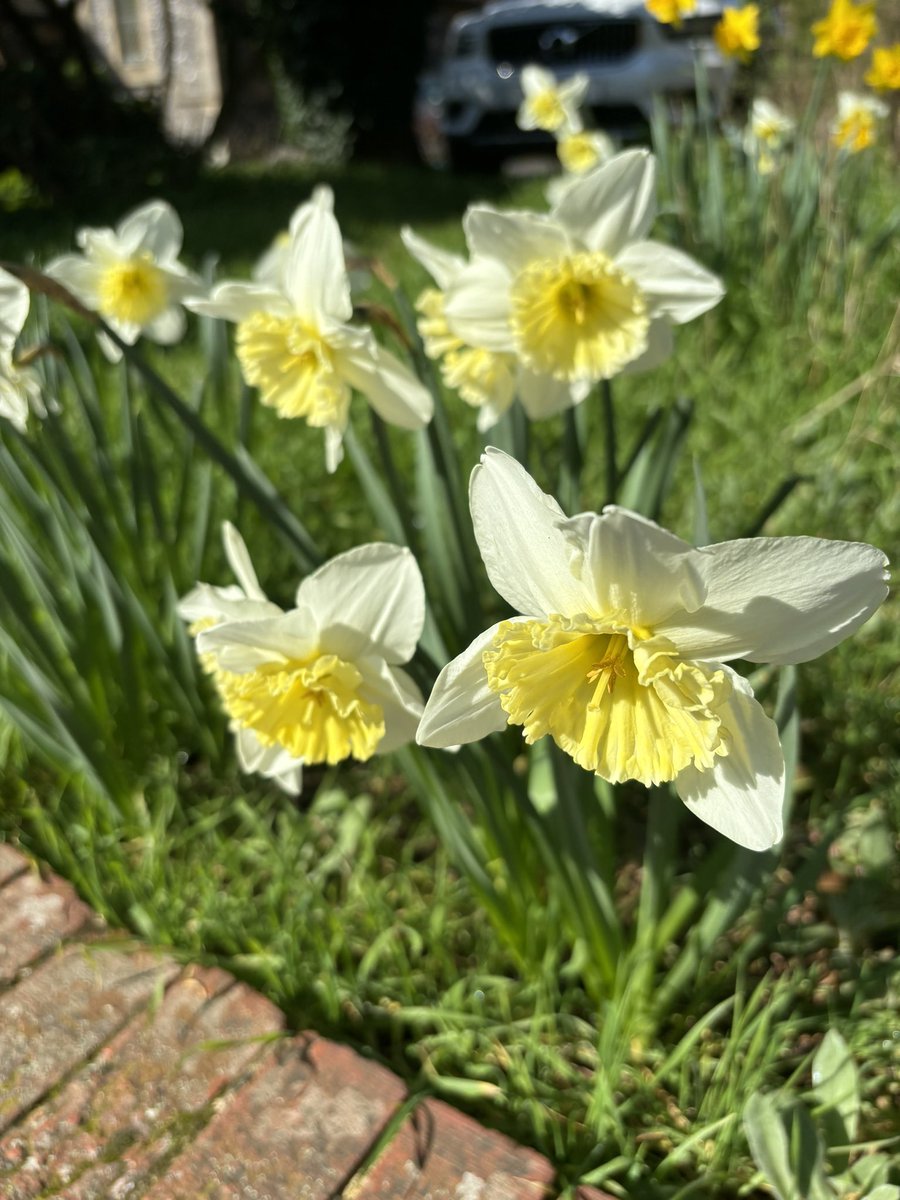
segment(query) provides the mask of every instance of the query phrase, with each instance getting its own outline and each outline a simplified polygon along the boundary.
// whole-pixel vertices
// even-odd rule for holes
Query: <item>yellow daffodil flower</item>
[[[183,235],[181,221],[167,202],[155,199],[129,213],[116,228],[86,228],[79,231],[76,240],[83,253],[62,256],[50,262],[46,272],[65,286],[88,308],[96,312],[125,343],[131,345],[142,335],[165,346],[179,341],[185,332],[184,301],[202,292],[201,282],[178,261]],[[98,339],[108,357],[115,362],[122,356],[117,346],[102,333]]]
[[[741,8],[726,8],[713,31],[714,40],[721,53],[745,63],[749,61],[751,54],[760,47],[760,39],[758,30],[759,10],[757,4],[748,4]]]
[[[396,357],[379,345],[370,329],[349,324],[353,311],[339,227],[333,213],[333,194],[323,186],[295,213],[290,232],[290,243],[273,275],[251,282],[224,282],[217,285],[207,299],[189,302],[193,311],[237,322],[237,355],[246,383],[259,389],[261,401],[284,418],[299,418],[324,431],[326,468],[333,472],[343,457],[342,441],[353,390],[359,391],[385,421],[407,429],[422,428],[432,417],[432,400],[429,392]]]
[[[200,661],[212,677],[230,721],[242,770],[272,778],[291,795],[300,792],[303,765],[335,764],[349,757],[364,760],[413,740],[423,701],[414,683],[399,666],[411,659],[424,624],[425,596],[419,568],[408,549],[385,544],[363,545],[329,561],[299,584],[295,608],[286,613],[265,598],[240,535],[227,523],[224,532],[226,555],[240,585],[222,588],[201,584],[180,602],[179,611],[195,635]]]
[[[526,212],[502,212],[482,204],[470,207],[463,221],[471,258],[446,285],[443,311],[448,330],[466,344],[516,356],[528,375],[528,387],[542,393],[541,410],[544,416],[581,402],[596,381],[614,376],[624,369],[646,369],[665,359],[672,350],[672,324],[687,322],[717,304],[723,293],[722,283],[688,256],[646,237],[655,216],[655,159],[644,149],[619,154],[602,166],[576,179],[548,215]]]
[[[884,91],[900,89],[900,42],[888,47],[883,47],[873,50],[871,66],[864,78],[868,85],[878,91]]]
[[[869,545],[810,538],[756,538],[694,548],[647,519],[617,507],[567,518],[515,460],[490,447],[471,476],[470,499],[475,534],[491,584],[519,615],[490,627],[440,673],[425,709],[416,740],[439,748],[470,742],[511,725],[520,725],[529,744],[547,735],[582,767],[612,782],[635,780],[649,786],[671,781],[679,797],[698,817],[743,846],[762,851],[781,840],[785,782],[783,758],[775,725],[763,712],[746,680],[726,664],[733,659],[778,664],[800,663],[830,649],[866,621],[885,597],[885,556]]]
[[[876,143],[879,123],[887,116],[889,111],[887,105],[871,96],[849,92],[841,92],[838,97],[837,115],[831,126],[831,142],[838,150],[855,155]]]
[[[516,119],[518,127],[525,131],[538,129],[554,133],[562,129],[580,127],[578,108],[583,101],[588,88],[588,76],[579,73],[560,83],[552,73],[534,63],[523,67],[521,78],[523,97]]]
[[[614,150],[612,140],[603,131],[589,130],[564,133],[557,141],[557,151],[560,162],[565,171],[574,175],[581,175],[601,165],[612,157]]]
[[[812,25],[811,30],[815,38],[813,53],[815,57],[835,56],[843,60],[850,60],[863,54],[876,32],[875,3],[854,4],[852,0],[833,0],[826,17]]]
[[[694,12],[696,5],[696,0],[646,0],[645,8],[659,21],[664,24],[680,25],[684,17]]]

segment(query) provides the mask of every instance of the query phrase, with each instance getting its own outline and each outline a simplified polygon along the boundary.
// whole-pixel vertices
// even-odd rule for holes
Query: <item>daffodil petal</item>
[[[176,343],[183,337],[186,327],[186,315],[182,307],[173,306],[166,309],[157,317],[143,328],[148,337],[162,345],[170,345]]]
[[[90,309],[97,306],[97,291],[101,270],[96,264],[80,255],[69,254],[60,256],[52,260],[46,267],[46,274],[57,281]]]
[[[728,659],[739,657],[779,665],[803,662],[826,652],[866,622],[887,594],[886,576],[887,558],[878,550],[866,544],[804,537],[742,539],[705,547],[699,561],[707,592],[703,607],[692,615],[664,621],[657,631],[674,642],[683,658]]]
[[[722,719],[730,737],[728,755],[716,759],[712,769],[701,771],[688,766],[674,780],[676,792],[689,809],[703,821],[736,843],[749,849],[763,851],[779,843],[783,836],[783,813],[785,794],[784,760],[775,724],[764,712],[744,680],[730,671],[735,685]]]
[[[318,326],[325,317],[344,323],[352,317],[352,303],[344,259],[340,229],[334,215],[327,207],[311,202],[306,220],[298,225],[288,248],[284,272],[285,290],[294,307],[296,314]]]
[[[245,773],[256,773],[275,780],[283,790],[292,795],[297,795],[301,792],[302,778],[302,760],[296,758],[280,746],[265,747],[251,728],[239,727],[234,731],[239,764]]]
[[[446,748],[474,741],[505,728],[509,720],[502,707],[499,695],[489,688],[482,655],[490,646],[499,626],[494,625],[479,636],[440,672],[425,706],[416,737],[418,744],[438,748]]]
[[[615,259],[629,242],[645,237],[653,222],[656,212],[656,187],[655,160],[648,150],[631,150],[615,156],[599,167],[580,178],[566,191],[551,214],[591,250],[598,250]]]
[[[332,559],[302,581],[296,595],[297,607],[306,606],[316,613],[324,647],[348,661],[356,660],[362,654],[375,652],[391,664],[406,662],[413,656],[425,620],[425,599],[423,582],[416,560],[407,548],[388,544],[372,544],[358,547]]]
[[[197,649],[200,654],[210,653],[215,655],[219,666],[226,670],[239,673],[249,672],[262,663],[307,657],[315,652],[318,644],[318,627],[314,616],[305,608],[267,618],[223,623],[202,631],[197,635]]]
[[[701,556],[693,547],[646,518],[625,509],[609,506],[600,515],[580,514],[563,525],[563,535],[568,537],[572,556],[570,568],[580,575],[583,585],[591,594],[593,611],[632,627],[652,629],[670,614],[695,611],[703,602],[706,589],[698,567]]]
[[[177,258],[182,245],[183,233],[181,222],[171,205],[159,199],[148,202],[126,216],[117,227],[116,235],[127,256],[147,252],[158,262],[164,263]]]
[[[719,278],[706,270],[692,258],[673,248],[654,241],[646,240],[631,243],[616,258],[616,264],[638,283],[652,317],[664,316],[678,324],[692,320],[716,305],[726,292]]]
[[[177,611],[180,617],[189,622],[202,621],[212,617],[218,620],[253,620],[265,617],[278,616],[281,612],[278,606],[264,598],[249,598],[243,589],[235,584],[222,587],[200,583],[178,602]]]
[[[568,616],[586,612],[593,595],[573,574],[571,566],[572,554],[570,544],[562,528],[566,518],[555,500],[541,491],[529,474],[516,460],[493,447],[488,447],[472,474],[470,485],[470,504],[475,534],[489,578],[496,591],[514,608],[525,615],[534,616],[556,613]]]
[[[575,402],[573,391],[574,385],[567,380],[558,380],[549,375],[537,373],[522,369],[519,374],[519,398],[528,417],[532,420],[544,419],[572,407]]]
[[[444,315],[452,333],[468,344],[495,351],[514,351],[515,345],[509,321],[511,308],[510,293],[511,277],[507,268],[494,259],[476,258],[464,268],[445,291]]]
[[[230,521],[224,521],[222,527],[223,544],[228,563],[248,599],[266,601],[266,596],[261,587],[246,544],[235,526]]]
[[[379,753],[386,753],[414,741],[424,705],[421,693],[410,677],[403,671],[382,662],[375,664],[360,660],[357,664],[364,680],[362,693],[366,699],[374,701],[381,708],[386,732],[377,747]]]
[[[665,317],[651,320],[647,333],[647,346],[643,353],[623,367],[623,373],[629,374],[643,372],[654,368],[670,358],[674,350],[674,333],[670,323]]]
[[[500,211],[487,206],[472,206],[467,211],[462,222],[471,256],[493,259],[501,263],[512,273],[516,273],[536,258],[555,258],[567,253],[572,248],[564,227],[546,215],[524,211]]]
[[[24,325],[29,309],[29,292],[27,286],[18,279],[0,268],[0,351],[11,352]]]
[[[385,421],[406,429],[417,429],[427,424],[433,414],[433,399],[431,394],[395,356],[383,348],[370,335],[364,342],[357,339],[349,340],[340,345],[333,343],[336,366],[342,377],[354,388],[362,393]]]
[[[185,307],[198,314],[238,322],[259,312],[282,316],[292,315],[290,303],[282,293],[268,286],[234,281],[226,281],[215,286],[208,296],[189,297],[185,301]]]
[[[408,225],[401,229],[401,238],[407,250],[431,276],[439,288],[445,289],[459,273],[465,265],[465,260],[459,256],[434,245],[415,233]]]

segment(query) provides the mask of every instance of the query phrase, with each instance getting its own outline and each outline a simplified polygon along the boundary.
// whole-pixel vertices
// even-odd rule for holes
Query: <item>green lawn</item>
[[[855,637],[799,673],[801,744],[791,829],[774,872],[676,996],[652,1038],[633,1039],[622,1006],[597,1006],[552,898],[531,909],[526,957],[514,957],[441,842],[396,762],[311,774],[298,802],[238,772],[210,690],[187,657],[176,690],[164,668],[177,635],[168,596],[160,650],[129,647],[135,678],[104,684],[117,661],[101,618],[72,649],[72,681],[93,708],[118,802],[106,802],[89,779],[46,762],[25,737],[8,729],[0,794],[0,833],[46,859],[112,921],[189,957],[219,963],[266,991],[294,1022],[371,1049],[422,1091],[441,1095],[539,1148],[558,1165],[562,1185],[587,1177],[621,1196],[735,1195],[755,1174],[737,1116],[753,1091],[808,1087],[811,1054],[829,1026],[841,1030],[862,1070],[862,1142],[900,1135],[896,1106],[896,937],[900,882],[895,852],[900,826],[898,612],[893,600]],[[896,286],[900,256],[892,227],[891,166],[879,158],[846,196],[828,196],[815,261],[806,276],[774,235],[760,249],[744,236],[742,177],[726,175],[723,235],[704,221],[666,181],[657,236],[680,245],[723,275],[729,291],[720,308],[678,331],[676,356],[653,374],[615,380],[622,446],[629,447],[652,407],[691,401],[694,419],[661,521],[685,538],[693,534],[696,465],[705,488],[712,541],[751,533],[786,479],[801,476],[764,531],[871,541],[897,558],[896,395],[886,369],[897,353]],[[45,451],[63,471],[68,452],[99,468],[111,507],[139,495],[133,534],[117,518],[104,525],[136,602],[155,615],[161,588],[182,594],[199,578],[226,583],[216,524],[226,515],[240,524],[269,595],[288,603],[298,574],[266,522],[217,471],[192,473],[178,424],[158,413],[137,386],[122,416],[123,371],[106,365],[81,329],[98,388],[79,410],[69,384],[60,426],[70,440]],[[377,255],[413,297],[426,279],[399,243],[400,225],[461,250],[460,213],[474,197],[509,206],[538,205],[540,184],[444,177],[409,168],[359,165],[331,174],[341,228],[363,255]],[[380,533],[348,461],[328,478],[316,431],[288,427],[252,401],[239,406],[234,365],[228,389],[208,388],[203,415],[229,432],[242,415],[246,445],[329,556]],[[319,178],[302,170],[232,170],[203,176],[170,197],[185,222],[185,259],[198,268],[215,254],[220,275],[244,274]],[[0,258],[42,261],[70,245],[77,225],[110,223],[145,196],[117,194],[105,212],[70,219],[39,209],[21,211],[5,223]],[[647,797],[637,788],[617,818],[616,896],[626,915],[638,908]],[[199,396],[210,359],[196,328],[181,348],[147,355],[178,392]],[[671,869],[673,882],[713,861],[716,837],[703,827],[682,824]],[[563,422],[558,417],[533,430],[532,462],[540,483],[554,490]],[[602,504],[603,447],[598,415],[593,415],[584,493],[592,508]],[[447,397],[462,462],[474,465],[482,442],[464,404]],[[81,598],[60,593],[58,611],[77,623]],[[390,437],[402,470],[411,456],[400,430]],[[7,652],[4,672],[16,698],[24,687]],[[134,460],[141,446],[141,477],[115,482]],[[186,511],[204,516],[181,524],[180,487]],[[372,446],[361,405],[354,420]],[[178,530],[194,529],[197,543],[188,548]],[[105,458],[92,458],[101,427]]]

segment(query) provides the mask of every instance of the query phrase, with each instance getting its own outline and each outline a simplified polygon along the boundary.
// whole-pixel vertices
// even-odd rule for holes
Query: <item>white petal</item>
[[[266,601],[266,596],[259,584],[257,575],[244,540],[233,524],[226,520],[222,526],[223,543],[227,561],[248,599]]]
[[[166,201],[156,199],[135,210],[123,219],[116,231],[117,238],[128,255],[147,251],[158,263],[177,259],[182,244],[183,232],[180,220],[172,207]]]
[[[343,433],[345,426],[334,424],[324,427],[325,458],[326,470],[328,474],[334,474],[344,457],[343,442]]]
[[[647,346],[641,355],[627,364],[623,369],[623,373],[638,373],[652,369],[664,362],[671,356],[674,350],[674,334],[670,323],[665,317],[651,321],[647,331]]]
[[[226,281],[215,286],[207,297],[198,296],[187,298],[184,303],[186,308],[199,314],[236,322],[243,320],[258,312],[270,313],[279,316],[290,316],[293,310],[287,298],[270,286],[236,281]]]
[[[465,259],[461,256],[441,249],[417,235],[408,225],[401,229],[401,238],[406,248],[430,275],[439,288],[445,289],[465,266]]]
[[[191,622],[214,618],[225,621],[247,621],[280,615],[281,611],[277,605],[262,598],[248,598],[243,589],[235,585],[221,587],[200,583],[178,602],[177,613],[186,621]]]
[[[123,245],[113,230],[109,228],[83,228],[76,234],[76,243],[86,256],[95,262],[96,266],[103,267],[115,262],[119,262],[130,253],[129,249]]]
[[[735,686],[724,721],[731,736],[730,753],[718,759],[711,770],[701,771],[691,767],[681,772],[674,781],[675,790],[686,805],[696,816],[739,845],[758,851],[766,850],[780,842],[783,836],[783,813],[785,794],[784,760],[775,724],[763,711],[746,682],[731,672]]]
[[[599,250],[612,257],[617,257],[628,243],[644,237],[652,225],[656,211],[655,158],[646,150],[632,150],[615,156],[607,162],[582,177],[567,190],[553,212],[556,219],[591,250]]]
[[[287,251],[284,270],[285,289],[298,315],[317,326],[328,318],[342,322],[349,320],[352,315],[352,304],[346,271],[340,230],[337,221],[327,206],[311,202],[304,221],[298,224]]]
[[[250,728],[239,727],[234,730],[239,763],[244,773],[256,773],[275,780],[283,790],[292,795],[299,795],[302,784],[302,760],[296,758],[279,745],[265,746],[260,742],[255,732]]]
[[[530,97],[547,90],[556,90],[556,78],[550,71],[535,64],[529,64],[523,67],[521,74],[521,86],[526,97]]]
[[[0,351],[11,352],[26,320],[29,308],[29,290],[25,284],[4,270],[0,269]]]
[[[332,559],[306,578],[299,586],[296,597],[297,607],[307,606],[315,612],[323,649],[332,651],[347,659],[354,660],[362,655],[375,653],[391,664],[405,663],[413,656],[424,624],[425,598],[423,582],[416,560],[407,548],[386,544],[371,544],[358,547]]]
[[[742,658],[781,665],[808,661],[833,647],[866,622],[887,595],[887,559],[878,549],[865,544],[804,537],[738,539],[704,548],[699,566],[708,590],[703,609],[682,620],[667,621],[657,630],[675,642],[682,657],[708,659]]]
[[[544,616],[554,613],[571,616],[588,611],[592,596],[572,571],[570,545],[561,527],[566,518],[556,501],[541,491],[529,474],[516,460],[493,447],[488,447],[472,474],[469,495],[475,535],[492,585],[512,607],[528,616]]]
[[[310,199],[296,208],[289,222],[289,231],[291,235],[304,225],[309,218],[312,211],[317,208],[333,214],[334,206],[334,197],[332,189],[327,185],[317,185],[312,192]]]
[[[215,655],[219,666],[227,670],[243,674],[262,664],[306,657],[315,652],[318,646],[318,631],[313,614],[308,610],[295,610],[267,618],[222,623],[199,633],[197,639],[197,649],[200,654],[211,653]]]
[[[385,733],[377,748],[378,753],[386,753],[414,741],[424,705],[421,693],[410,677],[403,671],[385,664],[370,662],[357,663],[364,680],[362,694],[365,699],[374,701],[381,706],[385,725]]]
[[[462,220],[470,255],[495,260],[503,264],[512,274],[516,274],[530,262],[537,259],[562,257],[570,250],[570,242],[565,229],[546,215],[525,211],[500,211],[487,206],[470,206]]]
[[[616,265],[634,278],[646,300],[651,317],[665,316],[679,324],[693,319],[715,306],[726,292],[722,281],[687,255],[661,243],[647,240],[630,244],[616,257]]]
[[[566,523],[562,531],[570,536],[573,556],[571,569],[580,574],[584,587],[592,593],[593,611],[599,615],[619,620],[633,627],[653,627],[674,612],[693,612],[703,603],[705,588],[698,566],[701,555],[691,546],[646,518],[624,509],[609,505],[601,515],[580,514]]]
[[[332,345],[335,352],[335,365],[340,375],[354,388],[362,393],[385,421],[406,429],[417,429],[427,424],[433,415],[433,399],[431,394],[395,356],[378,345],[372,335],[362,341],[356,338]]]
[[[540,375],[523,368],[518,376],[519,398],[528,417],[532,420],[544,419],[572,407],[576,402],[573,392],[573,386],[569,381],[556,379],[549,375]]]
[[[509,323],[511,278],[507,269],[493,259],[480,258],[473,261],[465,267],[447,289],[445,296],[444,313],[451,331],[469,345],[496,351],[514,352],[515,345]]]
[[[508,722],[507,715],[501,706],[499,696],[488,687],[483,661],[483,654],[490,644],[499,626],[495,624],[476,638],[469,647],[442,669],[426,703],[416,737],[420,745],[445,748],[474,741],[505,728]]]
[[[97,334],[97,341],[100,348],[107,360],[113,363],[121,361],[122,357],[122,352],[119,347],[104,331],[100,330]],[[123,339],[128,344],[133,344],[138,335],[138,331],[134,331],[129,337]]]
[[[161,345],[170,345],[179,341],[184,335],[186,327],[186,316],[183,308],[179,306],[172,306],[164,311],[144,328],[144,335]]]
[[[53,259],[46,267],[46,274],[60,283],[87,307],[92,309],[96,308],[98,302],[97,293],[102,270],[97,264],[80,255],[70,254]]]
[[[10,421],[13,426],[21,432],[25,432],[30,409],[28,395],[15,377],[17,373],[11,363],[3,361],[4,357],[0,352],[0,416]]]

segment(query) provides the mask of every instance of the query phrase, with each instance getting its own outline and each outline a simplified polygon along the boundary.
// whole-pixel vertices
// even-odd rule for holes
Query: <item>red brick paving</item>
[[[426,1100],[399,1122],[407,1090],[395,1075],[349,1049],[311,1034],[284,1036],[282,1015],[265,999],[221,970],[178,966],[172,959],[101,932],[103,927],[62,880],[38,873],[22,856],[0,843],[0,1200],[37,1200],[51,1195],[68,1200],[411,1200],[549,1200],[554,1192],[554,1169],[545,1158],[487,1129],[441,1102]]]

